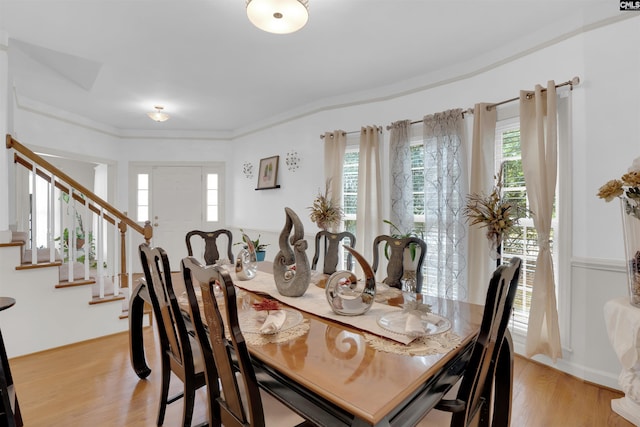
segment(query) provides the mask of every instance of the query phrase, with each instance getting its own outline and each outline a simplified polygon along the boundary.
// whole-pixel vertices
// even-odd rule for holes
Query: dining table
[[[250,316],[255,304],[266,298],[278,300],[282,307],[295,314],[298,324],[295,328],[268,336],[256,334],[254,330],[243,330],[260,386],[317,426],[415,426],[442,398],[464,373],[482,320],[483,306],[460,301],[422,295],[415,296],[423,303],[430,305],[432,313],[448,322],[447,330],[412,341],[408,339],[393,340],[393,334],[379,333],[374,326],[359,327],[353,324],[373,325],[372,319],[394,306],[402,304],[406,295],[393,288],[386,299],[382,299],[368,312],[360,316],[334,316],[317,299],[312,310],[301,303],[325,292],[312,282],[300,302],[278,296],[271,272],[271,262],[259,262],[259,280],[237,281],[234,272],[230,274],[238,290],[238,314],[240,318]],[[130,301],[130,353],[132,366],[139,378],[145,378],[152,372],[145,361],[143,336],[144,303],[150,301],[144,279],[135,288]],[[510,393],[512,369],[508,366],[497,366],[497,373],[504,388],[498,394]],[[510,413],[510,403],[494,407],[507,419]],[[182,275],[173,273],[174,281]]]

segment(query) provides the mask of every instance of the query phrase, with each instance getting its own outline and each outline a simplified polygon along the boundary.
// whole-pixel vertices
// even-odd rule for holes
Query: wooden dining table
[[[309,325],[308,332],[285,342],[248,345],[260,386],[309,420],[321,426],[412,426],[432,409],[450,387],[463,374],[481,323],[483,306],[434,297],[422,296],[424,303],[431,304],[433,312],[451,321],[451,332],[460,338],[458,345],[443,353],[424,355],[410,355],[376,349],[367,342],[367,333],[349,325],[349,316],[339,322],[302,311],[302,316]],[[151,372],[146,363],[142,338],[144,302],[150,301],[144,280],[135,289],[131,299],[129,316],[130,326],[131,362],[137,375],[143,379]],[[264,296],[245,291],[242,297],[245,301],[238,305],[240,316],[243,310],[251,310],[251,303],[262,300]],[[268,269],[268,264],[261,264],[261,269]],[[511,374],[509,369],[505,369],[504,375]],[[399,302],[390,300],[390,305]]]

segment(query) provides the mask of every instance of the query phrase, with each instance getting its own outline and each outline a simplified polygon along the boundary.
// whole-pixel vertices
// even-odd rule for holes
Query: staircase
[[[18,184],[15,199],[26,201],[29,218],[17,221],[28,226],[25,230],[14,231],[11,243],[0,243],[0,295],[16,298],[16,305],[2,313],[0,321],[9,358],[128,330],[128,300],[136,278],[131,274],[133,257],[137,255],[137,244],[151,240],[152,229],[149,223],[141,226],[79,183],[8,135],[6,148],[14,151],[15,174],[27,174],[15,182],[30,182],[31,194],[20,194]],[[46,207],[46,221],[34,213],[37,205]],[[46,230],[46,241],[37,241],[36,230]]]

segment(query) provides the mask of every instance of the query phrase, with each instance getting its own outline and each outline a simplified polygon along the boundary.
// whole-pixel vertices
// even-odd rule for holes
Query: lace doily
[[[438,335],[418,338],[407,345],[406,345],[368,333],[364,333],[365,341],[376,350],[392,353],[404,355],[420,356],[446,353],[460,345],[462,339],[452,332],[446,332]]]
[[[304,335],[309,331],[310,327],[308,319],[304,319],[302,323],[288,330],[269,335],[259,334],[243,334],[246,344],[257,346],[273,343],[283,343],[295,339]]]

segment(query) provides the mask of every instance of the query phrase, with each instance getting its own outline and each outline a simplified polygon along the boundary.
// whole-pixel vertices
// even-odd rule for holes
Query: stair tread
[[[118,296],[111,294],[106,294],[103,298],[97,297],[93,297],[89,302],[90,306],[91,305],[116,301],[120,301],[125,299],[125,296],[122,294],[116,295]]]
[[[54,263],[49,262],[34,264],[30,262],[24,262],[17,266],[16,265],[16,270],[23,270],[39,268],[56,267],[62,266],[62,262],[58,261],[52,262]]]
[[[75,280],[71,282],[67,281],[60,281],[57,285],[56,283],[55,288],[62,288],[87,285],[92,285],[96,283],[95,278],[91,277],[87,280],[83,279]]]

